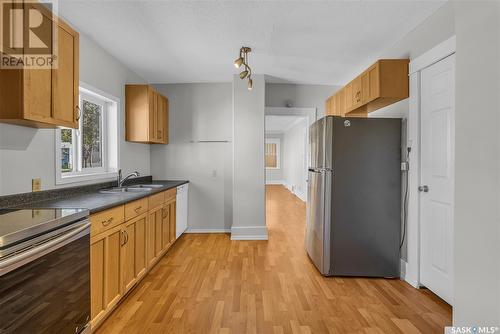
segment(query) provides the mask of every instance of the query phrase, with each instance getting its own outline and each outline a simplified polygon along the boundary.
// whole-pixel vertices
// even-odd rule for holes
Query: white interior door
[[[451,55],[421,71],[421,175],[420,200],[421,251],[420,282],[450,304],[453,304],[454,287],[453,276],[453,237],[454,219],[453,215],[454,205],[454,137],[455,91],[455,56]]]

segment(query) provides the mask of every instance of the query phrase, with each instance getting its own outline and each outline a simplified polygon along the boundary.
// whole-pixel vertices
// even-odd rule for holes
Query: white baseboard
[[[209,229],[193,228],[189,228],[183,233],[231,233],[231,229]]]
[[[266,180],[266,185],[284,185],[285,183],[285,181],[283,180]]]
[[[231,229],[231,240],[268,240],[268,233],[267,226],[233,226]]]
[[[419,286],[418,282],[407,275],[407,262],[402,259],[400,259],[400,278],[405,281],[411,285],[416,288],[419,288]]]

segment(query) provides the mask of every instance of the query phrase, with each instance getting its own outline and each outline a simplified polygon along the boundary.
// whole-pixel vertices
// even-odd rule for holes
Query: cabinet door
[[[174,200],[170,205],[170,243],[172,244],[175,242],[176,238],[176,203]]]
[[[368,92],[364,92],[367,96],[367,102],[371,101],[379,97],[380,95],[380,83],[379,79],[380,79],[379,71],[380,67],[379,66],[379,62],[377,62],[367,70],[368,76],[368,83],[369,81],[368,88],[369,88]]]
[[[168,144],[169,140],[169,102],[167,98],[165,97],[163,97],[164,109],[164,115],[165,119],[163,125],[164,123],[164,133],[163,142],[164,144]]]
[[[156,250],[160,247],[161,249],[161,233],[157,235],[158,224],[161,232],[162,217],[162,206],[159,206],[149,211],[149,218],[147,222],[147,227],[146,231],[147,235],[146,241],[147,257],[147,266],[151,267],[156,261],[160,252]]]
[[[91,320],[93,324],[95,322],[102,317],[106,308],[104,299],[105,283],[105,258],[106,238],[102,237],[95,240],[91,240],[90,252],[91,272]]]
[[[156,222],[156,210],[150,210],[148,214],[148,218],[146,231],[147,235],[146,242],[146,248],[147,252],[146,254],[147,262],[147,266],[150,267],[153,265],[156,259],[155,250],[155,238],[156,228],[155,230]]]
[[[52,114],[52,104],[51,83],[52,77],[50,69],[27,69],[23,71],[24,88],[23,97],[24,107],[23,105],[24,113],[23,118],[35,121],[38,121],[46,123],[53,123]]]
[[[156,142],[157,140],[157,93],[150,87],[148,87],[149,112],[149,141],[152,142]]]
[[[170,247],[170,221],[171,220],[170,205],[166,203],[163,207],[162,212],[162,233],[162,246],[164,250]]]
[[[143,274],[144,276],[146,269],[146,228],[147,214],[143,214],[123,224],[123,235],[122,250],[123,262],[122,260],[123,285],[124,293],[128,291]]]
[[[163,208],[164,207],[160,207],[160,209],[156,211],[155,230],[155,256],[158,257],[160,256],[163,250],[162,240],[163,220],[162,216]]]
[[[345,93],[346,109],[346,113],[352,110],[353,108],[353,88],[352,81],[345,86]]]
[[[31,69],[27,68],[22,71],[23,86],[23,118],[30,120],[38,121],[48,123],[53,123],[52,114],[52,69]],[[40,33],[45,34],[52,35],[52,29],[54,22],[52,21],[52,14],[48,11],[40,10],[41,15],[45,16],[46,21],[50,21],[50,24],[40,26],[38,29],[41,29]],[[28,11],[32,9],[40,9],[39,4],[31,3],[24,3],[25,18],[29,14]],[[47,46],[52,48],[52,44]]]
[[[78,105],[79,103],[79,37],[77,33],[62,21],[59,21],[58,32],[58,49],[57,53],[58,57],[57,69],[53,69],[52,74],[52,116],[56,124],[67,127],[78,128],[78,121],[81,115]]]
[[[122,282],[123,292],[125,293],[134,285],[135,281],[135,251],[134,247],[135,241],[135,230],[133,222],[126,222],[123,227],[122,234],[123,241],[121,251],[122,249]]]
[[[121,282],[121,275],[122,255],[121,251],[122,243],[122,235],[121,226],[118,226],[91,238],[91,311],[92,325],[100,321],[109,310],[118,302],[122,295]]]
[[[369,73],[370,72],[366,71],[360,76],[361,80],[361,88],[362,94],[361,103],[364,104],[369,102],[370,100],[369,91],[370,93],[370,86]]]
[[[146,240],[147,236],[146,231],[147,221],[148,217],[147,214],[143,214],[138,218],[134,224],[135,230],[135,278],[138,279],[143,276],[146,272],[147,266],[147,260],[146,256],[147,252],[146,245]]]
[[[354,109],[362,105],[362,89],[361,76],[359,76],[352,81],[352,87],[353,109]]]
[[[156,122],[156,138],[158,142],[163,142],[164,128],[163,121],[164,123],[164,112],[165,114],[164,108],[164,104],[162,95],[158,94],[156,94],[157,105]]]

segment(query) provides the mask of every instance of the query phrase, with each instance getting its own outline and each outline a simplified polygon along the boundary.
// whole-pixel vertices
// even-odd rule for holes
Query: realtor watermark
[[[36,0],[0,0],[0,69],[55,69],[58,65],[57,57],[58,45],[58,41],[57,4],[56,0],[49,1],[42,4]]]
[[[489,334],[500,333],[500,331],[499,327],[495,326],[448,326],[450,327],[445,327],[445,334]]]

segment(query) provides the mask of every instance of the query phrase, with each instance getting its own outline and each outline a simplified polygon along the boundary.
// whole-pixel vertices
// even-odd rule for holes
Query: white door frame
[[[318,113],[316,108],[282,107],[265,107],[265,116],[299,116],[307,118],[308,124],[306,128],[306,141],[309,137],[309,126],[313,124],[318,118]],[[307,161],[309,155],[308,144],[309,143],[305,142],[305,156]],[[301,199],[307,201],[307,188]],[[308,181],[306,179],[306,184]],[[307,169],[307,165],[305,168]],[[306,175],[307,178],[307,172]]]
[[[409,167],[409,192],[407,224],[407,262],[402,261],[401,278],[413,286],[417,288],[421,286],[420,279],[420,204],[418,188],[421,174],[420,165],[421,149],[420,151],[421,123],[421,110],[420,103],[421,99],[420,84],[420,72],[431,65],[455,53],[456,49],[456,37],[453,36],[433,48],[410,62],[409,67],[410,94],[409,101],[408,132],[408,145],[411,149]]]

